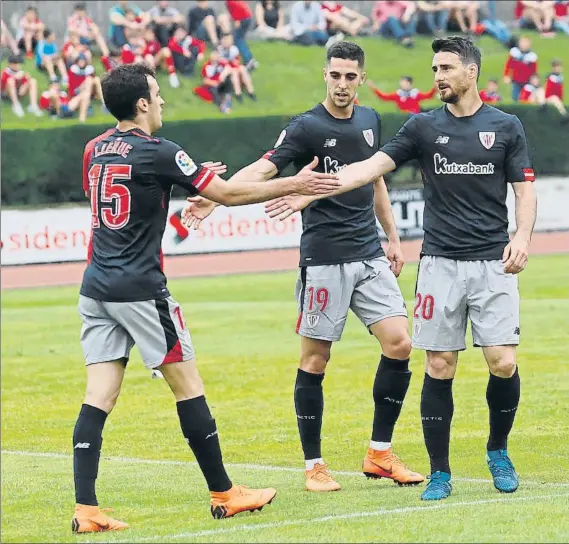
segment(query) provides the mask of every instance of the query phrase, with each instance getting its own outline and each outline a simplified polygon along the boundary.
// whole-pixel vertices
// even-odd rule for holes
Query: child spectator
[[[255,10],[256,21],[257,25],[255,31],[258,38],[265,40],[283,40],[288,41],[292,38],[291,33],[290,26],[285,24],[285,20],[284,11],[278,0],[263,0],[256,3]]]
[[[68,18],[67,27],[69,33],[77,33],[81,44],[88,47],[95,43],[98,45],[102,56],[108,56],[109,53],[107,45],[101,33],[99,28],[95,23],[88,15],[85,3],[79,3],[75,5],[73,14]]]
[[[418,89],[413,87],[413,78],[409,76],[404,76],[399,80],[400,87],[395,93],[384,93],[378,89],[372,81],[368,81],[368,86],[372,89],[375,95],[380,99],[384,101],[390,101],[395,102],[400,111],[414,115],[421,112],[420,102],[428,100],[434,97],[436,93],[436,89],[434,86],[429,92],[422,92]]]
[[[3,19],[1,19],[0,40],[0,45],[11,50],[12,54],[17,55],[19,54],[19,50],[16,41],[13,36]]]
[[[88,62],[91,62],[92,54],[87,45],[81,44],[80,35],[75,31],[70,31],[68,34],[68,38],[62,48],[62,55],[66,65],[68,67],[75,62],[78,56],[82,54],[87,58]]]
[[[172,53],[174,64],[177,71],[184,75],[189,76],[193,74],[196,62],[200,62],[204,57],[206,45],[203,41],[199,40],[188,34],[183,26],[179,26],[175,30],[168,44],[169,49]]]
[[[478,24],[478,11],[480,7],[480,3],[476,1],[455,0],[447,2],[447,5],[450,9],[450,18],[455,20],[459,27],[461,32],[467,34],[474,35],[476,32]]]
[[[331,34],[341,32],[353,36],[357,36],[363,27],[367,25],[370,21],[367,17],[359,13],[359,12],[344,5],[339,2],[331,1],[323,1],[321,5],[323,12],[328,24],[328,32]]]
[[[219,108],[222,113],[229,114],[231,111],[231,95],[232,91],[231,78],[231,67],[220,59],[218,51],[213,51],[210,55],[208,62],[204,63],[202,70],[202,75],[203,81],[202,85],[194,89],[194,93],[200,98],[206,101],[215,103]]]
[[[9,99],[12,103],[12,110],[16,116],[21,117],[25,115],[20,99],[29,94],[29,102],[28,111],[39,117],[43,115],[43,113],[38,106],[38,89],[36,80],[22,70],[22,58],[17,55],[11,55],[8,59],[8,66],[2,70],[0,80],[1,99]]]
[[[109,32],[110,42],[115,46],[120,48],[128,42],[126,34],[126,30],[141,32],[149,22],[149,18],[147,14],[142,11],[138,6],[131,4],[126,0],[120,0],[117,4],[112,7],[109,12],[110,23]],[[128,20],[126,16],[128,10],[134,12],[134,20]]]
[[[565,122],[569,121],[569,115],[560,98],[555,95],[550,95],[547,99],[545,90],[541,85],[540,75],[536,74],[533,74],[530,79],[529,83],[525,85],[520,92],[519,99],[520,103],[545,105],[550,104],[556,108],[563,118]]]
[[[448,2],[445,1],[422,0],[417,1],[418,21],[419,25],[423,21],[430,33],[432,35],[440,37],[446,33],[450,14]]]
[[[537,69],[537,64],[538,58],[536,53],[531,50],[532,43],[530,38],[523,36],[519,40],[518,46],[511,49],[504,68],[504,82],[508,84],[512,83],[512,100],[517,101],[521,90],[524,85],[528,83],[532,74],[536,73]]]
[[[67,86],[67,69],[62,57],[59,55],[57,46],[55,42],[55,33],[49,29],[45,29],[43,33],[43,39],[38,42],[36,49],[36,66],[38,70],[46,70],[52,82],[58,79],[55,73],[55,66],[59,70],[63,83]]]
[[[88,64],[87,58],[83,55],[79,55],[75,63],[70,66],[68,70],[69,85],[68,92],[70,97],[74,97],[84,92],[89,96],[89,104],[92,97],[100,100],[103,105],[103,111],[105,111],[104,102],[101,85],[100,78],[95,75],[95,70],[92,64]]]
[[[156,38],[162,47],[166,47],[171,36],[176,26],[184,24],[184,17],[177,9],[169,5],[168,0],[158,0],[156,5],[149,10],[148,13]]]
[[[325,46],[329,39],[329,36],[326,30],[327,24],[322,10],[319,3],[314,1],[297,1],[292,6],[291,10],[290,21],[293,37],[293,42],[305,46],[316,45]]]
[[[552,96],[557,96],[562,102],[564,97],[563,78],[563,66],[561,60],[552,60],[552,71],[548,75],[546,79],[545,92],[545,97],[546,99]]]
[[[498,81],[495,79],[488,80],[487,88],[480,91],[479,93],[480,97],[483,102],[491,104],[495,104],[502,101],[502,97],[500,95],[498,91]]]
[[[254,101],[257,99],[255,93],[251,76],[246,68],[241,62],[240,54],[238,49],[233,42],[233,36],[230,34],[225,34],[221,39],[221,43],[218,50],[221,61],[230,66],[231,70],[231,77],[236,99],[241,103],[243,99],[242,94],[242,87],[245,87],[250,98]]]
[[[38,42],[42,39],[45,26],[39,19],[37,10],[35,7],[29,6],[26,10],[19,23],[18,33],[16,39],[19,49],[25,52],[27,58],[31,59]]]
[[[215,12],[209,5],[208,0],[198,0],[195,7],[188,12],[188,31],[190,35],[201,41],[205,42],[209,41],[214,47],[218,47],[220,30],[217,24]]]
[[[225,4],[234,26],[233,34],[235,45],[238,49],[243,62],[249,71],[258,68],[259,64],[253,57],[253,55],[246,41],[246,35],[253,25],[253,14],[249,6],[247,1],[241,0],[226,0]]]
[[[117,50],[119,49],[111,48],[108,56],[102,56],[100,60],[106,72],[108,72],[113,69],[122,64],[122,50]]]
[[[555,13],[553,3],[549,1],[533,0],[516,0],[516,4],[514,12],[515,17],[518,21],[520,28],[534,28],[540,32],[545,37],[549,37],[553,36],[552,27]]]
[[[180,85],[172,55],[172,53],[168,47],[162,47],[161,43],[157,40],[155,33],[152,28],[146,28],[144,35],[144,40],[145,46],[142,54],[144,59],[144,62],[153,69],[158,69],[163,63],[169,75],[169,83],[172,88],[178,88]]]
[[[128,24],[125,26],[124,33],[126,40],[126,44],[131,43],[132,41],[141,37],[145,26],[141,24],[140,19],[136,14],[134,10],[130,8],[126,8],[124,16]]]
[[[89,95],[84,92],[70,99],[68,94],[64,91],[60,89],[58,82],[51,82],[49,88],[41,94],[39,102],[40,108],[50,114],[52,118],[70,118],[74,117],[77,111],[79,115],[78,120],[82,123],[86,121],[89,102]]]
[[[554,6],[554,16],[553,27],[555,30],[559,30],[568,35],[569,35],[569,0],[556,0]]]
[[[144,61],[144,57],[143,57],[146,45],[145,40],[140,36],[135,36],[130,39],[129,42],[124,45],[121,50],[121,64],[126,64],[141,63]]]
[[[416,9],[414,2],[401,0],[387,1],[380,0],[375,3],[372,13],[372,17],[373,23],[372,28],[373,32],[381,35],[386,38],[393,38],[405,47],[410,48],[414,47],[414,42],[412,38],[416,30],[416,20],[414,16]]]

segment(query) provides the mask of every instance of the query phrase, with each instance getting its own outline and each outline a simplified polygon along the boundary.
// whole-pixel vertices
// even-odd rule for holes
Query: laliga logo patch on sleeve
[[[194,162],[188,155],[184,150],[179,150],[175,156],[175,160],[177,165],[184,175],[189,176],[196,172],[197,168],[196,164]]]

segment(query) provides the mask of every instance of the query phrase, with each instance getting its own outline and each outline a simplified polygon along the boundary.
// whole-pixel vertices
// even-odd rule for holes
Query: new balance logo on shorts
[[[75,449],[87,449],[90,447],[90,443],[77,443],[74,448]]]
[[[468,175],[493,175],[495,167],[493,163],[482,164],[475,164],[471,162],[466,164],[456,163],[449,163],[447,158],[438,153],[434,155],[435,174]]]

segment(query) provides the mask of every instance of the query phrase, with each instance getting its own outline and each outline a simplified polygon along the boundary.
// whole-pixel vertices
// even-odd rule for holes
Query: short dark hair
[[[561,60],[557,59],[553,59],[552,62],[552,66],[562,66],[563,64],[563,62]]]
[[[51,29],[47,28],[45,28],[43,32],[43,36],[44,38],[48,38],[53,32]]]
[[[137,114],[137,103],[140,98],[144,98],[150,102],[151,98],[147,76],[156,77],[154,71],[144,64],[136,63],[134,64],[122,65],[113,69],[104,76],[102,82],[102,88],[104,101],[106,106],[110,112],[118,121],[129,120],[133,120]]]
[[[80,2],[75,4],[74,9],[76,11],[86,11],[86,5],[84,2]]]
[[[330,63],[332,58],[337,58],[357,61],[359,68],[363,68],[365,64],[365,54],[362,48],[353,42],[340,41],[335,43],[330,47],[328,48],[326,58],[327,64]]]
[[[460,36],[450,36],[452,37],[444,38],[434,39],[432,43],[432,49],[435,53],[444,52],[448,52],[457,54],[464,65],[475,63],[478,68],[478,79],[481,71],[481,53],[479,48],[468,38]]]
[[[8,57],[7,62],[10,64],[22,64],[23,62],[23,57],[18,54],[13,54]]]
[[[400,79],[408,81],[411,85],[413,82],[413,77],[411,76],[402,76]]]
[[[493,78],[491,79],[490,80],[489,78],[488,83],[491,83],[498,84],[498,80]]]

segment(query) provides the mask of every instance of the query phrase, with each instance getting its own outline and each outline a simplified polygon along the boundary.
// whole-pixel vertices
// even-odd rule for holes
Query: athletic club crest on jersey
[[[374,143],[374,134],[372,129],[367,129],[362,131],[362,133],[366,141],[370,147],[373,147]]]
[[[495,132],[479,132],[479,137],[480,141],[484,147],[488,150],[491,149],[495,142],[495,136],[496,136]]]
[[[314,328],[317,324],[319,321],[320,315],[315,313],[311,314],[307,314],[306,317],[307,323],[309,328]]]

